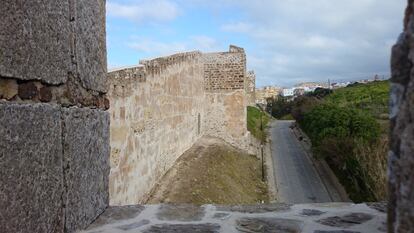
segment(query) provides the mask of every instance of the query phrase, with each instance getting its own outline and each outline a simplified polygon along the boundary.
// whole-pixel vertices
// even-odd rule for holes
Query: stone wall
[[[230,46],[229,52],[215,53],[211,53],[203,54],[203,60],[205,68],[204,70],[205,82],[205,89],[209,91],[226,90],[235,90],[244,89],[245,78],[246,72],[246,56],[243,49],[234,46]]]
[[[206,106],[205,131],[203,134],[220,138],[232,145],[249,153],[253,153],[251,146],[251,136],[247,129],[247,98],[244,89],[227,92],[206,92],[206,99],[207,101]]]
[[[83,1],[61,1],[47,0],[19,1],[1,1],[0,10],[3,15],[0,25],[0,214],[1,232],[74,232],[87,226],[107,208],[109,201],[108,185],[109,165],[109,116],[106,110],[109,103],[105,97],[106,87],[105,0]]]
[[[215,53],[216,58],[212,59],[213,55],[196,52],[183,53],[147,61],[142,61],[140,66],[117,70],[109,73],[110,86],[109,91],[111,123],[111,153],[110,200],[111,204],[135,204],[144,202],[152,189],[163,175],[173,166],[174,162],[202,136],[207,135],[219,137],[233,145],[245,150],[249,150],[250,136],[247,132],[246,111],[247,101],[244,87],[245,73],[245,55],[242,49],[232,46],[229,52],[223,53]],[[215,72],[215,78],[218,83],[213,84],[215,90],[210,90],[212,86],[208,82],[212,80],[209,75]],[[223,67],[218,72],[209,69],[209,67]],[[227,85],[225,80],[229,81],[228,86],[219,89],[220,85]]]
[[[247,99],[247,104],[250,106],[255,106],[256,102],[256,86],[255,84],[256,80],[256,76],[254,72],[255,71],[248,71],[246,75],[246,79],[245,88]]]
[[[111,103],[111,165],[110,186],[111,204],[132,204],[144,201],[150,190],[174,163],[176,159],[194,144],[203,134],[203,121],[205,117],[205,101],[203,67],[200,58],[202,53],[196,52],[175,55],[142,62],[143,66],[120,70],[109,73],[110,84],[109,95]]]
[[[414,51],[414,0],[409,0],[405,14],[404,27],[404,31],[400,36],[397,43],[392,50],[391,68],[392,72],[391,85],[391,110],[390,115],[391,121],[391,125],[389,161],[389,197],[390,195],[388,218],[388,232],[393,233],[406,233],[414,231],[414,130],[414,81],[413,66],[414,58],[412,55]]]
[[[205,119],[206,131],[206,135],[218,137],[237,147],[250,152],[250,136],[247,130],[247,111],[248,99],[246,93],[246,57],[244,49],[234,46],[230,46],[229,52],[203,54],[205,86],[207,103],[207,117]]]

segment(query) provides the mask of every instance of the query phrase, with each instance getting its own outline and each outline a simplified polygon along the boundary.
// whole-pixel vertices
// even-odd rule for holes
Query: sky
[[[302,82],[336,80],[352,80],[372,77],[376,74],[388,76],[390,72],[389,64],[391,47],[402,30],[403,14],[407,0],[242,0],[107,0],[107,33],[108,69],[139,64],[139,60],[174,54],[180,52],[198,50],[205,52],[227,51],[230,44],[242,47],[246,50],[247,60],[247,69],[256,71],[256,86],[277,85],[287,87]]]

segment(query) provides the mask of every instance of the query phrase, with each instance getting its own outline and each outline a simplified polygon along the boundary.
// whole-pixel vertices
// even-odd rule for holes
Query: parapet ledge
[[[230,45],[229,50],[230,53],[243,53],[246,51],[242,48],[234,45]]]
[[[190,52],[178,53],[173,55],[162,57],[157,58],[149,60],[140,60],[140,64],[144,66],[146,71],[149,72],[159,71],[166,68],[166,67],[177,64],[187,61],[196,60],[200,58],[202,54],[200,51],[194,51]]]
[[[109,80],[110,84],[125,84],[137,82],[145,82],[146,80],[146,75],[145,66],[141,65],[138,65],[134,66],[117,68],[113,69],[108,72],[107,77]]]
[[[108,73],[116,72],[124,70],[128,70],[139,69],[137,70],[141,69],[144,70],[144,66],[140,64],[137,65],[127,66],[113,68],[108,70]]]

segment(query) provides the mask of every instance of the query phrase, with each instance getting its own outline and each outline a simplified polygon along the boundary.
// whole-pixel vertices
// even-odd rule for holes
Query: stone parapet
[[[197,62],[197,61],[201,56],[201,52],[197,51],[192,51],[194,52],[190,52],[180,53],[169,56],[157,58],[150,60],[142,60],[141,59],[140,64],[145,66],[146,73],[149,75],[155,75],[159,74],[169,66],[187,62],[189,61],[193,61]]]
[[[248,206],[222,206],[210,205],[198,206],[185,204],[177,205],[159,205],[137,206],[111,207],[87,229],[82,232],[87,233],[98,232],[107,233],[128,231],[153,233],[158,232],[230,232],[287,232],[320,233],[340,232],[347,233],[383,233],[386,227],[385,222],[386,217],[385,207],[382,203],[364,204],[336,203],[317,204],[288,205],[284,204],[260,204]]]
[[[393,233],[406,233],[414,231],[414,137],[414,82],[413,65],[414,59],[412,55],[414,51],[414,4],[414,0],[409,0],[404,21],[404,31],[400,36],[396,44],[392,47],[391,70],[392,74],[391,81],[390,114],[391,131],[390,134],[390,147],[388,168],[389,194],[389,210],[388,217],[389,225],[388,232]]]

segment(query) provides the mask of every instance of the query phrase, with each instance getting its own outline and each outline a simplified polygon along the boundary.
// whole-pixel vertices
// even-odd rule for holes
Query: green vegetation
[[[265,129],[267,125],[271,118],[266,113],[259,109],[255,107],[248,106],[247,109],[247,127],[248,129],[252,134],[254,136],[258,139],[262,141],[265,141],[267,136],[266,134],[266,130]]]
[[[389,81],[380,81],[367,84],[357,84],[344,88],[338,89],[332,92],[328,90],[322,90],[300,97],[289,103],[289,111],[312,141],[312,146],[314,153],[318,158],[325,159],[346,189],[351,199],[356,202],[378,201],[386,199],[386,169],[388,145],[387,137],[389,124],[388,117]],[[275,112],[282,112],[286,110],[278,110]]]
[[[341,107],[349,107],[359,109],[366,111],[371,114],[376,118],[383,118],[383,114],[388,114],[389,92],[390,92],[389,81],[377,81],[372,83],[364,84],[355,84],[351,86],[346,88],[342,88],[337,90],[326,98],[326,102],[334,104]]]

